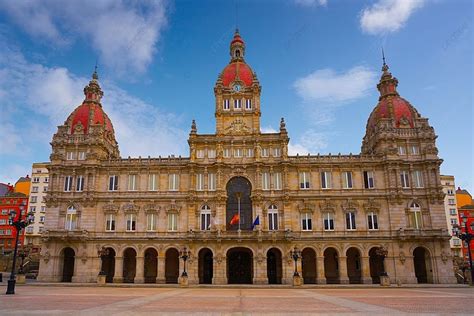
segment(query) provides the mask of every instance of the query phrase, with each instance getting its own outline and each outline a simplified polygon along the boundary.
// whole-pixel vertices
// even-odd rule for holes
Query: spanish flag
[[[230,225],[234,225],[239,223],[239,215],[237,214],[235,214],[232,218],[230,222]]]

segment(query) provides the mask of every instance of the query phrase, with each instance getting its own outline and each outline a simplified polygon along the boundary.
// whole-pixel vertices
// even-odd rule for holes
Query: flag
[[[254,221],[252,225],[252,231],[256,225],[260,225],[259,218],[259,214]]]
[[[234,225],[238,223],[239,223],[239,215],[237,214],[235,214],[232,218],[230,222],[230,225]]]

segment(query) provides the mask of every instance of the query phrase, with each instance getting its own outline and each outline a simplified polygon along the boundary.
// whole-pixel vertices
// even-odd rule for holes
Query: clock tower
[[[231,59],[229,63],[220,74],[214,88],[215,96],[216,135],[251,135],[260,133],[260,99],[261,87],[257,79],[256,75],[245,61],[245,44],[237,29],[230,44],[230,53]]]

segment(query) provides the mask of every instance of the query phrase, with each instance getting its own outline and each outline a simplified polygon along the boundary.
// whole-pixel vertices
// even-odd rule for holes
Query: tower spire
[[[98,80],[99,78],[98,79],[97,67],[98,69],[97,58],[96,60],[95,66],[94,68],[94,72],[92,76],[92,79]]]
[[[387,64],[386,65],[386,61],[383,47],[382,45],[382,55],[383,63],[382,70],[385,74],[387,72],[389,68]]]

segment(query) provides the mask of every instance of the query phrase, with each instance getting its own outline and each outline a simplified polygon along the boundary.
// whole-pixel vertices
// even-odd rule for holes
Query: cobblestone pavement
[[[226,315],[295,314],[299,315],[320,313],[329,314],[400,315],[407,314],[474,315],[474,287],[452,288],[321,288],[306,288],[298,289],[278,287],[272,288],[208,288],[145,287],[52,286],[44,285],[16,286],[16,295],[4,295],[6,287],[2,287],[0,295],[0,315],[127,315],[176,314]]]

